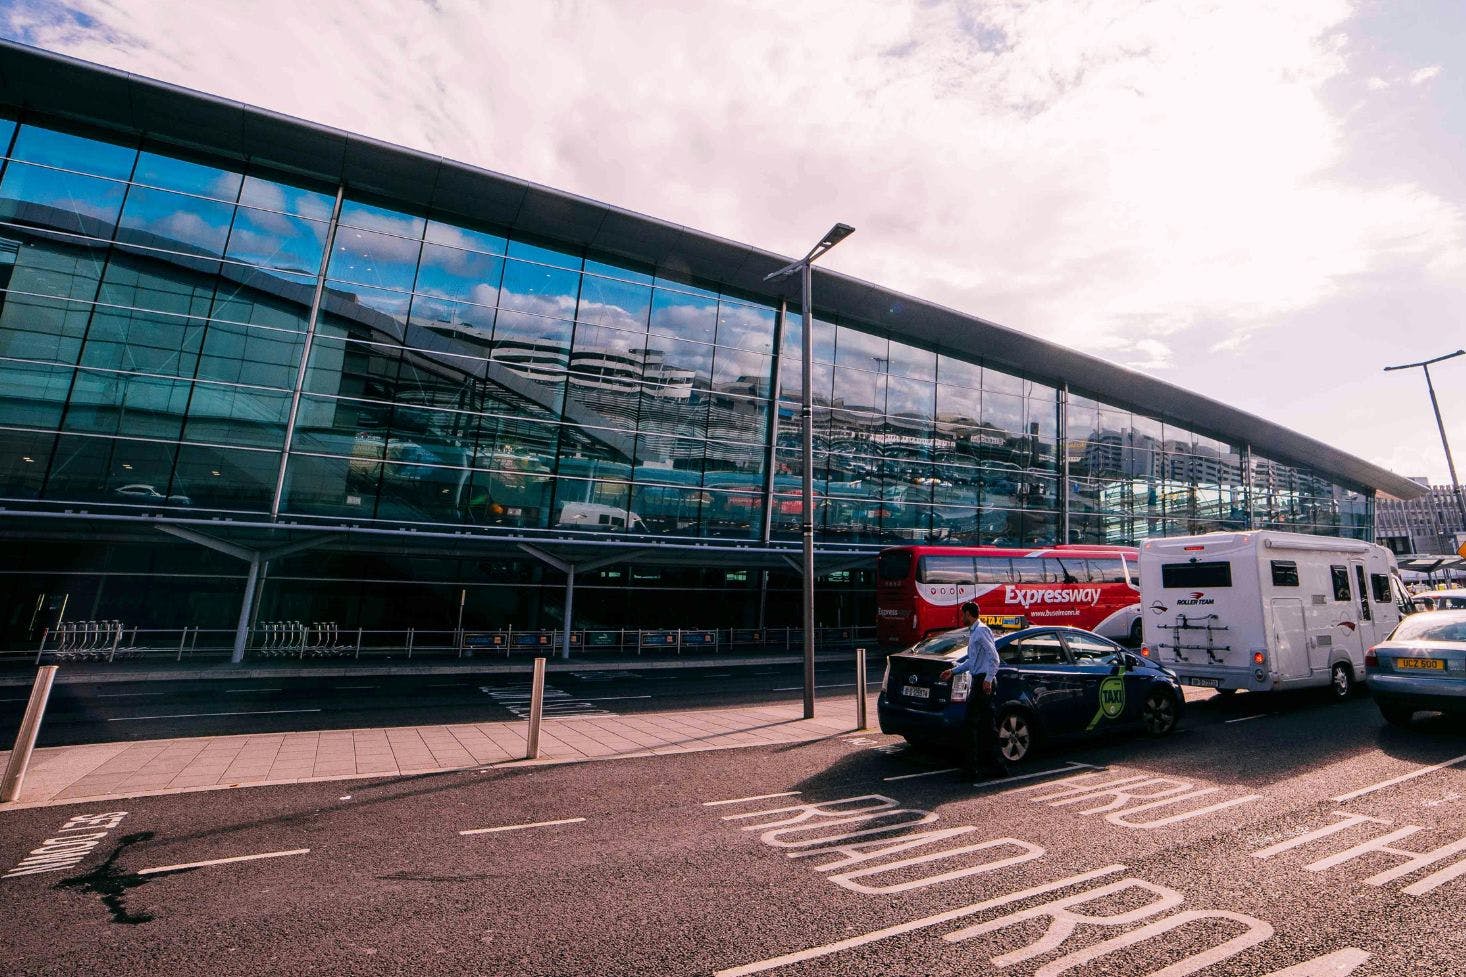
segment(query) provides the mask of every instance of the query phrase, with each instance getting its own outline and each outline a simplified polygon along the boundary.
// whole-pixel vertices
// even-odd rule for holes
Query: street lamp
[[[765,281],[781,280],[797,272],[801,275],[802,335],[802,365],[801,416],[802,432],[802,598],[804,689],[803,717],[807,719],[814,717],[814,542],[813,471],[812,350],[813,329],[811,303],[812,263],[855,231],[854,227],[837,222],[804,257],[766,276]]]
[[[1446,457],[1454,494],[1464,527],[1466,525],[1466,499],[1463,495],[1457,476],[1450,448],[1429,371],[1429,365],[1437,363],[1460,356],[1466,355],[1466,349],[1458,349],[1457,351],[1424,361],[1394,366],[1385,367],[1384,371],[1389,371],[1419,367],[1423,370]]]

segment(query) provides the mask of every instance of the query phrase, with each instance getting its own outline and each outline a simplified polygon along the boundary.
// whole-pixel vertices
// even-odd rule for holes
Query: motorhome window
[[[1358,587],[1362,618],[1367,621],[1372,620],[1372,615],[1368,600],[1367,590],[1365,583],[1365,572],[1363,566],[1359,564],[1354,564]]]
[[[1370,574],[1374,602],[1386,604],[1391,603],[1392,599],[1389,577],[1385,574]]]
[[[1076,559],[1067,559],[1050,557],[1043,560],[1046,578],[1051,581],[1066,583],[1088,582],[1088,571],[1084,561]]]
[[[1275,560],[1271,562],[1272,582],[1274,586],[1283,587],[1296,587],[1300,586],[1297,563],[1293,561],[1281,561]]]
[[[1334,601],[1349,601],[1351,596],[1348,572],[1347,567],[1332,565],[1331,572]]]
[[[973,582],[973,562],[971,557],[927,556],[921,559],[920,568],[920,581],[924,583],[947,584],[969,584]]]
[[[1017,582],[1024,583],[1039,583],[1048,582],[1045,572],[1044,560],[1040,558],[1031,558],[1026,557],[1012,559],[1014,572]]]
[[[1116,559],[1092,559],[1087,561],[1089,569],[1090,580],[1094,582],[1111,583],[1126,583],[1123,561]]]
[[[906,551],[882,552],[878,557],[878,574],[881,580],[903,581],[908,578],[912,570],[913,558],[911,553]]]
[[[1230,562],[1190,562],[1185,563],[1166,564],[1162,565],[1162,584],[1165,589],[1199,588],[1220,588],[1232,586]]]
[[[1005,557],[979,557],[975,559],[976,583],[1011,583],[1014,578],[1011,560]]]

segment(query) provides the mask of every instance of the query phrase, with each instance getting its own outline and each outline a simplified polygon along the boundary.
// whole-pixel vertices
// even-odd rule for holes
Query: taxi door
[[[1082,698],[1079,708],[1079,729],[1097,729],[1107,725],[1127,723],[1138,720],[1143,704],[1146,679],[1126,666],[1126,652],[1106,640],[1079,632],[1064,632],[1064,640],[1075,663],[1075,670],[1082,675]]]
[[[1020,696],[1037,711],[1039,720],[1045,729],[1055,732],[1066,732],[1082,727],[1083,678],[1068,655],[1057,631],[1043,630],[1012,640],[1000,651],[1005,671],[1013,669],[1021,691]]]

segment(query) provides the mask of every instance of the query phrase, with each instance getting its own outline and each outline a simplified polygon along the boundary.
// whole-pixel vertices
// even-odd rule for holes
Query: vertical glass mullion
[[[777,464],[776,447],[779,428],[778,421],[781,377],[783,358],[783,337],[788,305],[787,300],[781,300],[776,313],[774,330],[770,382],[769,419],[765,431],[766,437],[765,464],[761,510],[760,541],[765,544],[770,543],[772,528],[772,512],[775,488],[775,473]]]
[[[344,194],[344,185],[338,183],[336,195],[318,270],[315,291],[299,356],[297,373],[282,448],[275,489],[271,505],[271,519],[278,518],[283,499],[287,469],[303,389],[323,298],[328,265],[334,246]]]
[[[1056,422],[1057,436],[1056,440],[1058,496],[1058,543],[1070,543],[1070,472],[1067,428],[1069,389],[1067,382],[1063,382],[1058,386],[1056,408]]]
[[[582,259],[577,281],[576,305],[569,343],[562,389],[559,400],[559,417],[556,426],[548,510],[545,524],[554,527],[556,508],[560,501],[562,481],[561,470],[562,454],[567,436],[566,408],[570,402],[572,376],[571,365],[581,325],[579,303],[584,291],[585,269]],[[628,512],[631,504],[630,494],[635,488],[636,435],[632,435],[632,460],[627,502]],[[501,284],[508,273],[508,246],[506,241],[504,271],[501,275]],[[637,430],[640,428],[640,386],[638,392]],[[495,338],[498,333],[496,315]],[[503,290],[501,286],[500,296],[502,301]],[[650,346],[649,337],[645,345]]]

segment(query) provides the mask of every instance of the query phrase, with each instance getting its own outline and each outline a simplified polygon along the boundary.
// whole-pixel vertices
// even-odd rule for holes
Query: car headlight
[[[955,702],[964,702],[968,699],[972,686],[972,675],[968,673],[959,673],[953,677],[952,682],[950,701]]]

